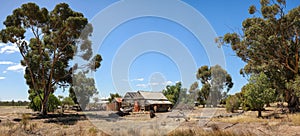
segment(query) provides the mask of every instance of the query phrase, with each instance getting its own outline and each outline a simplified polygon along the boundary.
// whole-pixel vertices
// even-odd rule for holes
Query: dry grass
[[[197,129],[177,129],[173,131],[168,135],[171,136],[251,136],[251,134],[246,134],[242,133],[236,134],[232,132],[219,130],[210,131],[206,131],[200,128],[195,128]]]
[[[93,127],[91,127],[88,131],[89,135],[92,136],[97,136],[98,130],[97,128]]]
[[[270,122],[277,124],[292,122],[294,125],[299,126],[300,126],[300,113],[296,113],[298,114],[281,114],[283,115],[278,114],[274,115],[274,118],[270,119],[257,118],[256,116],[248,115],[237,116],[230,118],[216,118],[212,120],[215,121],[216,121],[228,123],[265,123],[270,124]],[[282,118],[280,119],[273,119],[275,118]]]
[[[197,126],[198,121],[194,120],[186,122],[179,127],[167,135],[174,136],[234,136],[267,135],[299,135],[298,130],[300,130],[300,113],[296,114],[275,114],[279,117],[275,119],[275,116],[269,116],[272,118],[265,118],[273,113],[276,113],[273,109],[269,109],[263,112],[264,119],[260,118],[257,118],[257,112],[250,111],[246,112],[242,115],[229,118],[213,118],[209,124],[205,127],[201,127]],[[70,120],[79,119],[75,123],[67,124],[60,123],[56,121],[49,122],[48,120],[55,120],[50,118],[48,119],[33,119],[30,117],[34,117],[34,114],[30,114],[22,112],[14,112],[10,113],[8,112],[9,108],[6,108],[7,112],[3,113],[0,108],[0,116],[2,121],[0,124],[0,136],[23,135],[23,136],[32,135],[43,135],[47,136],[54,135],[63,136],[67,135],[90,136],[107,136],[101,129],[99,129],[95,126],[88,120],[84,120],[80,119],[76,116],[72,118],[69,116],[63,118],[70,119]],[[129,119],[134,121],[144,117],[143,116],[137,115],[133,117],[130,116]],[[135,129],[131,131],[127,135],[132,135],[137,134]],[[21,120],[19,121],[14,121],[15,117]],[[22,109],[12,109],[19,111]],[[224,109],[220,112],[223,114]],[[153,127],[152,131],[156,130]],[[62,117],[60,117],[56,119],[61,119]],[[229,128],[226,126],[232,126]]]
[[[296,113],[298,114],[293,114],[289,115],[289,119],[291,120],[294,125],[299,126],[300,126],[300,113]]]
[[[265,119],[249,116],[234,116],[236,117],[226,118],[221,118],[214,119],[212,120],[222,122],[229,123],[233,123],[231,124],[238,123],[259,123],[257,122],[262,123],[267,123],[268,121],[269,120]]]
[[[69,135],[90,136],[104,136],[108,135],[99,130],[97,130],[89,120],[79,120],[73,124],[70,125],[66,124],[61,124],[58,122],[49,122],[49,120],[52,120],[64,118],[72,120],[74,118],[76,118],[72,116],[70,117],[46,118],[38,119],[33,119],[35,116],[35,114],[26,112],[28,113],[20,112],[22,108],[1,107],[1,109],[5,109],[8,111],[2,112],[0,109],[0,120],[1,118],[0,127],[0,136],[20,136],[41,135],[50,136],[54,135],[63,136]],[[9,113],[9,110],[11,110],[11,113]]]
[[[2,124],[0,124],[0,136],[17,136],[21,135],[23,136],[38,135],[53,136],[51,135],[64,136],[68,135],[89,136],[106,136],[108,135],[104,133],[93,126],[93,125],[86,121],[81,121],[78,125],[74,125],[66,127],[66,125],[51,124],[47,124],[40,121],[32,121],[28,120],[25,130],[24,128],[24,124],[20,123],[22,122],[14,123],[10,121],[6,122],[2,122]]]

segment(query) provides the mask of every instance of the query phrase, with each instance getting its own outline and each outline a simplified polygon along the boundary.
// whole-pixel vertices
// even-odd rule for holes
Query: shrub
[[[29,118],[30,118],[28,114],[22,114],[21,125],[22,125],[24,130],[26,130],[26,128],[29,122]]]
[[[91,128],[87,131],[89,131],[89,135],[92,136],[96,136],[98,132],[98,130],[94,127]]]
[[[53,112],[56,108],[57,109],[58,106],[62,104],[61,103],[60,101],[55,95],[51,94],[50,94],[48,102],[48,107],[47,111],[49,112]],[[29,108],[33,109],[35,111],[41,111],[42,106],[42,102],[40,98],[38,97],[40,96],[35,96],[33,100],[29,105]]]
[[[235,95],[230,95],[226,100],[226,104],[225,108],[226,106],[226,111],[229,112],[234,112],[236,109],[237,111],[241,103],[237,96]]]

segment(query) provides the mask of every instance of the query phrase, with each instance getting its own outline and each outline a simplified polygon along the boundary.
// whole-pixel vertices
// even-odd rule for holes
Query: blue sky
[[[211,59],[223,59],[218,57],[220,50],[224,53],[224,59],[227,65],[222,65],[233,78],[234,86],[229,93],[237,93],[247,81],[238,72],[245,65],[240,59],[236,57],[230,47],[225,47],[215,52],[207,52],[206,47],[211,45],[203,45],[207,39],[209,40],[211,36],[207,29],[212,28],[217,36],[221,36],[228,32],[236,32],[241,31],[241,24],[244,19],[252,16],[248,14],[248,7],[251,5],[259,5],[259,1],[251,0],[209,1],[199,0],[185,0],[181,2],[171,2],[175,4],[180,3],[177,8],[166,8],[163,9],[161,14],[166,13],[165,15],[159,16],[151,16],[146,14],[143,16],[129,18],[124,22],[118,22],[119,24],[112,28],[107,27],[109,24],[126,15],[126,13],[144,12],[143,8],[136,8],[135,6],[141,7],[146,6],[154,11],[158,10],[168,3],[160,2],[153,5],[146,3],[132,4],[125,8],[133,8],[124,13],[118,4],[122,2],[104,0],[94,1],[90,0],[82,1],[65,1],[55,0],[51,1],[30,1],[36,3],[41,7],[45,7],[51,11],[57,3],[63,2],[68,3],[73,10],[83,13],[93,23],[95,33],[93,39],[94,52],[102,55],[103,59],[102,65],[94,74],[96,81],[96,85],[99,92],[99,97],[105,97],[114,92],[123,93],[127,91],[141,90],[150,91],[159,91],[167,85],[172,85],[181,80],[185,88],[189,88],[190,84],[196,80],[195,74],[198,66],[215,64]],[[12,45],[0,43],[0,100],[27,100],[28,95],[27,92],[28,88],[23,77],[23,68],[19,65],[21,57],[16,47]],[[23,0],[1,1],[0,16],[0,22],[4,21],[7,15],[11,14],[14,9],[29,1]],[[288,10],[299,5],[300,1],[296,0],[291,0],[286,2]],[[97,37],[98,31],[109,29],[100,45],[98,41],[101,37]],[[202,28],[199,32],[203,39],[199,39],[188,26],[192,28]],[[199,18],[198,14],[203,16],[205,21],[209,23],[209,27],[202,24],[197,22]],[[192,9],[198,13],[195,17],[191,12],[185,12],[182,4],[186,5],[188,9]],[[177,22],[165,16],[183,17],[185,21]],[[110,16],[104,19],[102,18],[105,10],[111,10]],[[56,94],[61,95],[67,95],[67,91],[57,90]],[[0,28],[4,28],[1,22]]]

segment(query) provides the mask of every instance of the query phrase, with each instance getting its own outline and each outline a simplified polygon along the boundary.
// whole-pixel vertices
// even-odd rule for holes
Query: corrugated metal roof
[[[123,98],[126,99],[143,99],[143,98],[141,94],[137,92],[127,92],[124,96]]]
[[[152,100],[151,100],[146,100],[146,105],[159,104],[171,104],[169,105],[173,104],[169,101],[165,101],[167,100],[164,101]]]
[[[163,94],[162,92],[150,92],[142,91],[138,91],[138,92],[144,99],[153,100],[167,100],[167,99]]]

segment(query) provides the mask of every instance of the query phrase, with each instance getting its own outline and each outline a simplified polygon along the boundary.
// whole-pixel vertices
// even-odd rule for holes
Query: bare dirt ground
[[[91,136],[97,135],[102,136],[108,135],[98,130],[82,113],[76,114],[78,113],[74,113],[56,114],[49,114],[47,118],[42,118],[36,113],[31,111],[31,110],[24,107],[0,107],[0,136],[63,136],[67,135],[80,136],[92,135]]]
[[[173,110],[172,112],[162,113],[156,113],[156,117],[151,119],[148,113],[142,114],[132,114],[124,117],[120,117],[113,112],[105,111],[81,112],[72,112],[70,111],[64,114],[49,114],[46,118],[42,118],[36,113],[24,107],[0,107],[0,135],[8,136],[13,135],[19,136],[36,135],[50,135],[48,136],[56,135],[60,136],[65,135],[96,135],[121,135],[125,136],[130,135],[142,135],[146,136],[159,135],[225,135],[223,132],[228,132],[226,135],[278,135],[293,136],[300,135],[300,114],[282,114],[274,109],[269,109],[263,112],[265,119],[261,119],[256,118],[257,112],[232,113],[226,113],[225,108],[211,109],[207,109],[199,108],[187,111]],[[222,133],[215,134],[216,131]]]

